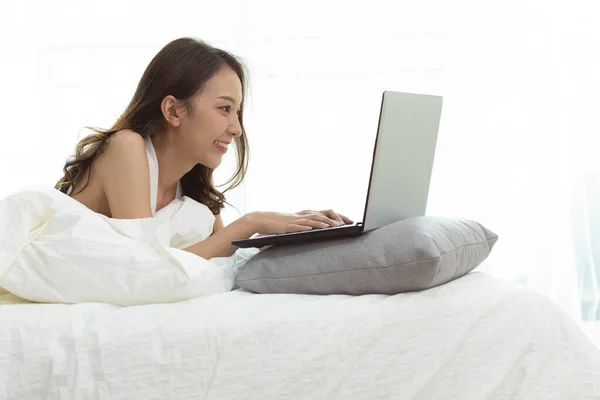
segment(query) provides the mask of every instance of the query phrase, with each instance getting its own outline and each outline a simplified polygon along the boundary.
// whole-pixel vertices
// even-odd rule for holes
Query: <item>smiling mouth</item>
[[[227,143],[222,142],[218,141],[214,141],[215,145],[222,153],[226,153],[227,151]]]

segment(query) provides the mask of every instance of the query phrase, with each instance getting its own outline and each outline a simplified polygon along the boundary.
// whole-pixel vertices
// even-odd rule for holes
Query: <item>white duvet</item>
[[[255,253],[256,249],[240,250],[230,257],[204,259],[182,249],[208,238],[212,232],[215,217],[206,206],[187,197],[175,200],[155,214],[154,218],[120,220],[106,217],[93,211],[65,194],[51,188],[33,187],[20,191],[0,200],[0,288],[32,301],[60,303],[101,302],[120,305],[132,305],[171,302],[232,290],[235,270],[243,265]]]
[[[600,399],[600,352],[568,317],[547,298],[525,288],[474,272],[457,281],[420,293],[363,296],[259,295],[239,290],[170,304],[123,307],[94,303],[71,305],[16,304],[10,294],[3,297],[7,304],[0,306],[0,399],[418,399]]]

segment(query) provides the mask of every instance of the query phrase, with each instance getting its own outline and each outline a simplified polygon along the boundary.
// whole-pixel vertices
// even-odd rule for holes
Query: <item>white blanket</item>
[[[559,400],[600,398],[600,352],[565,314],[547,298],[518,285],[497,280],[482,273],[472,273],[456,281],[424,292],[390,296],[380,295],[352,296],[280,295],[257,295],[240,290],[171,304],[122,307],[100,304],[55,305],[33,304],[0,305],[0,397],[4,399],[245,399],[454,399],[467,400],[496,399]]]
[[[56,190],[48,188],[29,188],[16,193],[0,201],[0,287],[19,296],[33,301],[62,303],[97,302],[126,305],[172,302],[210,294],[226,292],[232,289],[235,269],[240,267],[256,250],[240,250],[232,256],[206,260],[182,249],[207,238],[212,232],[214,217],[206,206],[186,197],[174,201],[151,218],[131,220],[112,219],[94,212],[75,200]]]

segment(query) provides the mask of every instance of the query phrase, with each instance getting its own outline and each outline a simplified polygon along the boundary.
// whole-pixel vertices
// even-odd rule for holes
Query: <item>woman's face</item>
[[[238,115],[242,98],[242,85],[236,73],[230,67],[224,67],[208,80],[199,92],[191,98],[191,110],[184,113],[178,128],[184,149],[196,162],[209,168],[214,169],[220,165],[223,156],[232,143],[235,136],[239,137],[242,133],[241,126]]]

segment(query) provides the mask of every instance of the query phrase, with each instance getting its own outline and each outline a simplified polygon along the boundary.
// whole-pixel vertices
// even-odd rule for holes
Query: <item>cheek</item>
[[[202,141],[202,138],[207,137],[206,133],[207,129],[206,125],[201,118],[188,119],[181,127],[183,134],[187,140],[194,143],[198,143]]]
[[[196,136],[197,140],[210,142],[214,141],[216,137],[220,136],[227,129],[227,118],[217,113],[204,113],[199,115],[191,121],[190,128],[191,133]]]

